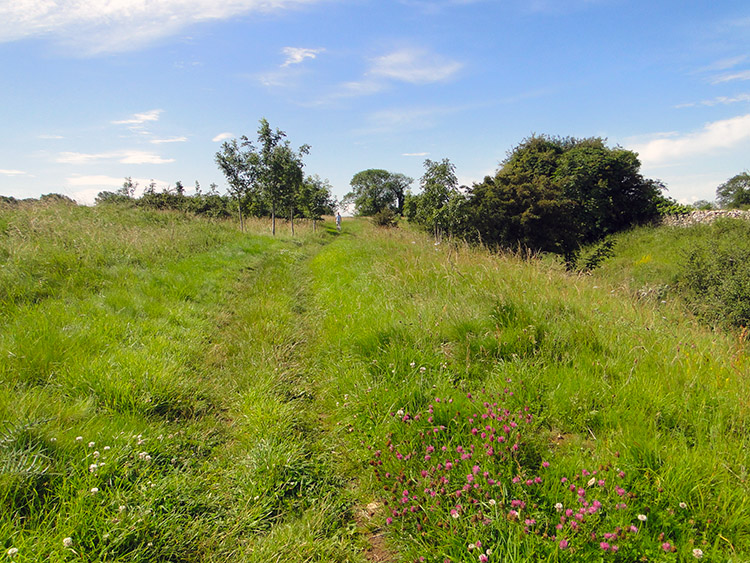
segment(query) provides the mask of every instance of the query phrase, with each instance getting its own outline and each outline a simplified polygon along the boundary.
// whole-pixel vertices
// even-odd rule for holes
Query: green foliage
[[[662,195],[657,198],[657,206],[658,214],[663,217],[674,215],[685,215],[691,213],[695,208],[688,205],[681,204],[672,198]]]
[[[377,212],[372,215],[372,220],[373,224],[379,227],[394,227],[398,225],[398,220],[399,218],[395,211],[389,208],[385,208]]]
[[[717,221],[704,231],[705,236],[697,240],[685,249],[683,265],[678,280],[680,290],[685,292],[691,308],[694,312],[711,324],[732,327],[746,327],[750,325],[750,223],[744,220],[723,219]]]
[[[525,140],[510,153],[494,177],[489,177],[473,187],[467,206],[468,219],[465,233],[467,237],[490,245],[508,247],[520,246],[565,255],[568,262],[581,245],[596,241],[608,235],[655,218],[662,185],[655,181],[644,179],[639,172],[640,165],[636,154],[618,147],[608,148],[600,138],[582,139],[534,136]]]
[[[734,176],[719,186],[716,191],[716,196],[717,202],[721,208],[745,208],[750,207],[750,173],[746,171]]]
[[[399,173],[394,173],[380,169],[369,169],[356,173],[350,182],[352,190],[344,196],[344,204],[354,203],[358,215],[367,216],[373,215],[386,209],[390,209],[397,214],[402,215],[406,191],[413,179]]]
[[[458,230],[462,219],[462,206],[465,200],[458,188],[458,181],[455,171],[455,167],[447,158],[438,163],[429,159],[424,162],[425,172],[420,181],[422,191],[418,195],[410,197],[406,216],[426,230],[432,232],[437,240],[441,239],[443,234],[452,235]]]

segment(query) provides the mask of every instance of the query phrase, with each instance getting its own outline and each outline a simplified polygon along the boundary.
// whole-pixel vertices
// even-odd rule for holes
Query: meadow
[[[345,218],[342,231],[299,225],[293,238],[283,228],[272,238],[266,221],[251,222],[244,233],[233,222],[200,220],[180,213],[53,204],[0,207],[0,378],[4,391],[0,399],[0,557],[20,561],[551,561],[750,561],[748,346],[743,331],[713,329],[670,287],[674,257],[661,232],[637,231],[618,242],[616,256],[591,275],[571,275],[559,263],[433,240],[408,228],[379,229],[364,220]]]

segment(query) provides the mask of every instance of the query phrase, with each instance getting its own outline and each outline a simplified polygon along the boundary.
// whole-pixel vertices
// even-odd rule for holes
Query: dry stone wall
[[[738,218],[750,220],[750,211],[738,210],[735,209],[731,210],[697,210],[687,214],[681,215],[671,215],[664,218],[662,224],[669,226],[688,226],[700,224],[710,224],[718,218],[728,217],[731,218]]]

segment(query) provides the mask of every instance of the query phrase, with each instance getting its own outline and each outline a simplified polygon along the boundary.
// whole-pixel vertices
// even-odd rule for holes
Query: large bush
[[[601,138],[578,139],[543,136],[533,136],[525,140],[508,155],[494,177],[487,176],[482,183],[473,186],[466,208],[468,220],[466,236],[492,246],[521,247],[562,254],[571,261],[581,245],[597,241],[610,234],[657,217],[662,186],[658,181],[645,179],[640,173],[640,164],[637,154],[619,147],[609,148]]]

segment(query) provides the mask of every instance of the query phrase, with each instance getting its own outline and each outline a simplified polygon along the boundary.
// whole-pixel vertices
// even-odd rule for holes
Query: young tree
[[[321,180],[317,174],[306,178],[301,188],[298,201],[298,206],[304,217],[313,220],[313,229],[315,232],[317,221],[321,219],[323,214],[333,214],[336,206],[336,200],[332,193],[332,188],[328,180]]]
[[[455,166],[446,158],[439,162],[426,159],[424,163],[425,172],[420,181],[422,192],[418,196],[414,196],[416,201],[414,212],[414,220],[428,230],[432,231],[437,241],[445,231],[451,232],[455,219],[454,214],[457,210],[457,200],[462,199],[458,187],[458,181],[455,171]]]
[[[399,214],[403,213],[403,208],[406,191],[413,179],[399,173],[393,173],[380,169],[368,169],[355,174],[350,182],[352,189],[344,198],[344,203],[354,203],[358,214],[366,216],[374,215],[387,209]]]
[[[240,227],[244,232],[244,225],[242,211],[242,200],[247,194],[258,190],[258,180],[260,164],[260,158],[249,140],[243,136],[241,145],[236,139],[222,143],[222,151],[216,153],[215,158],[217,164],[227,179],[230,195],[237,200]]]

